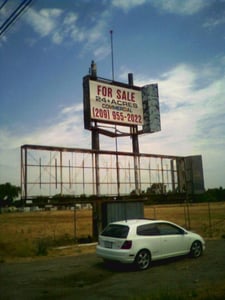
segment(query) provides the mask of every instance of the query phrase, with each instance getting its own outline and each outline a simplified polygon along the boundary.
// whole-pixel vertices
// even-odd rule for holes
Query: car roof
[[[131,219],[118,221],[110,223],[111,226],[111,224],[122,225],[126,225],[130,226],[135,225],[142,225],[151,223],[166,222],[166,221],[152,219],[148,219],[142,218],[144,219]]]

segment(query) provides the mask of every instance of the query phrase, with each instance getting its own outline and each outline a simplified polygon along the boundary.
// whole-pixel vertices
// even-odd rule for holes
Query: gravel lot
[[[206,244],[206,250],[203,256],[198,259],[192,259],[185,257],[154,263],[151,268],[145,271],[137,271],[130,266],[123,266],[118,264],[114,264],[110,266],[105,266],[101,259],[97,258],[95,253],[47,259],[45,258],[36,261],[15,263],[0,263],[0,300],[13,299],[19,300],[30,299],[86,299],[98,300],[107,299],[170,299],[177,300],[181,294],[183,299],[225,299],[225,240],[208,240]]]

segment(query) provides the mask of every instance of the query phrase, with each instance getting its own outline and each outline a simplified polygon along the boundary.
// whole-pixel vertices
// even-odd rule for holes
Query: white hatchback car
[[[110,223],[99,236],[99,241],[95,251],[97,255],[107,261],[118,261],[122,263],[135,263],[137,267],[141,270],[147,269],[152,261],[189,254],[195,258],[199,257],[205,249],[205,243],[203,238],[199,235],[183,228],[171,222],[159,220],[139,219],[134,219]]]

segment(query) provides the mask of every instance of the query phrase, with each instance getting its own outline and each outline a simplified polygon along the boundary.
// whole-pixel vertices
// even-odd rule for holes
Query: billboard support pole
[[[117,186],[117,192],[118,198],[120,195],[120,177],[119,168],[118,151],[118,142],[117,131],[117,127],[115,124],[115,136],[116,154],[116,164]],[[114,81],[114,59],[113,42],[113,30],[110,30],[110,34],[111,50],[111,58],[112,76],[112,81]]]
[[[131,127],[132,148],[133,149],[134,157],[134,166],[135,184],[135,191],[138,196],[140,193],[139,180],[139,176],[138,172],[140,164],[139,157],[139,149],[138,132],[138,128],[136,125]],[[131,88],[133,85],[133,75],[134,74],[130,73],[128,75],[128,83],[130,86]]]
[[[99,179],[99,156],[98,151],[100,150],[99,141],[99,133],[97,129],[97,124],[95,124],[95,128],[96,129],[92,130],[92,150],[97,150],[95,154],[95,168],[96,186],[96,195],[99,196],[100,194],[99,186],[100,188]]]
[[[92,129],[92,150],[97,150],[94,154],[95,170],[95,179],[96,195],[100,197],[100,192],[99,171],[99,153],[100,147],[99,134],[98,125],[96,121],[94,122],[94,126]],[[93,216],[92,220],[93,226],[93,232],[92,232],[94,240],[98,240],[98,235],[101,230],[101,201],[97,200],[98,201],[93,202]],[[90,71],[90,73],[93,78],[97,78],[97,69],[96,65],[94,61],[92,61]]]

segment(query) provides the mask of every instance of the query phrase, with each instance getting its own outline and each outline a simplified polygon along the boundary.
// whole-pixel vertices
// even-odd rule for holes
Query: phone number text
[[[142,116],[138,114],[127,113],[115,111],[107,109],[103,109],[94,107],[92,107],[92,118],[95,119],[100,119],[113,122],[113,121],[117,122],[121,122],[132,123],[141,125],[142,123]]]

